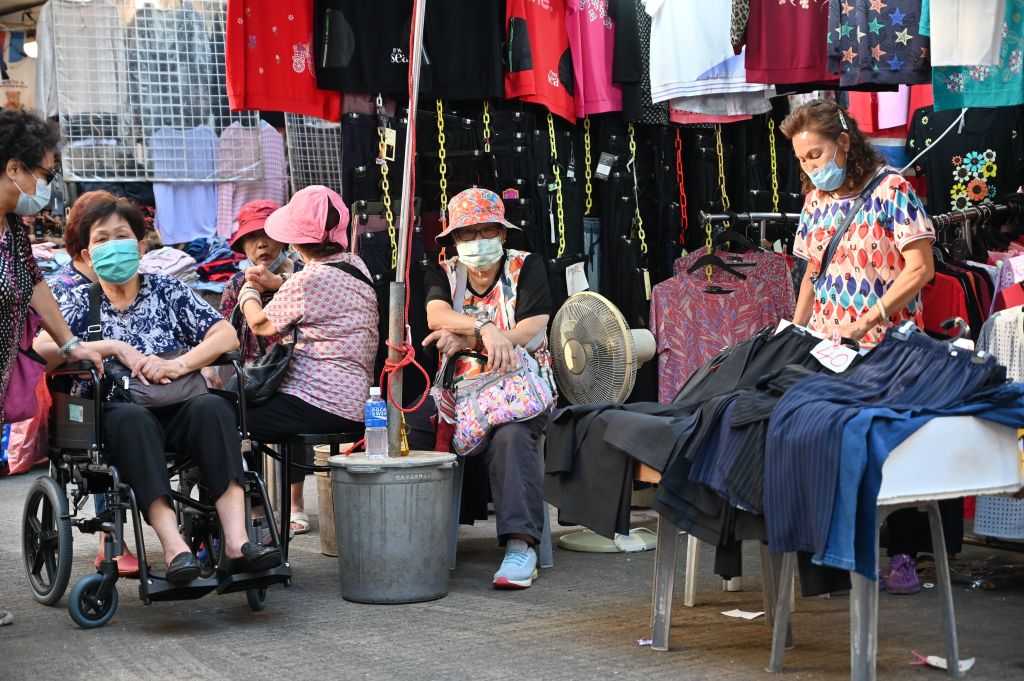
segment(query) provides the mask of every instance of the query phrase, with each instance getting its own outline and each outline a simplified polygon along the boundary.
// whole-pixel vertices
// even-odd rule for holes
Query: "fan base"
[[[559,537],[558,544],[560,548],[579,552],[600,553],[629,553],[656,549],[656,534],[647,528],[640,527],[632,529],[628,535],[616,534],[615,539],[610,540],[590,530],[586,529],[580,531],[568,533]]]

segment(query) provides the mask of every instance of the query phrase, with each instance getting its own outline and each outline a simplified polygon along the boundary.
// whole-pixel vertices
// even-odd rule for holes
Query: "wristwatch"
[[[482,339],[482,331],[483,327],[489,324],[493,324],[492,320],[486,319],[482,319],[478,318],[475,322],[474,327],[474,334],[478,339]]]

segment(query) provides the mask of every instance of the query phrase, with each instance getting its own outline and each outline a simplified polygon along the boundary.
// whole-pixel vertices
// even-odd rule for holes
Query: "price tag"
[[[554,213],[549,211],[550,238],[550,241],[552,244],[557,243],[556,229],[555,224],[555,217]]]
[[[566,277],[567,292],[569,296],[589,289],[589,284],[586,277],[584,263],[578,262],[568,266],[565,273]]]
[[[520,198],[520,193],[517,189],[513,188],[509,188],[502,191],[502,198],[505,200],[515,200]]]
[[[68,417],[70,422],[77,423],[84,423],[84,408],[82,405],[74,404],[68,404]]]
[[[847,369],[854,358],[859,354],[850,348],[842,345],[837,345],[830,339],[824,339],[811,350],[811,354],[826,368],[836,373],[842,373]]]
[[[641,270],[643,275],[645,290],[645,299],[649,302],[651,298],[652,290],[650,275],[649,271],[646,268]]]
[[[607,180],[610,174],[616,158],[616,156],[607,152],[602,152],[594,173],[598,180]]]
[[[379,144],[379,148],[378,161],[394,162],[396,155],[397,134],[394,128],[383,128],[383,139]]]

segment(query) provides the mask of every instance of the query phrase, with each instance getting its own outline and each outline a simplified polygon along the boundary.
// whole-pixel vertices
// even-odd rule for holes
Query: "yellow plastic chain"
[[[593,206],[592,189],[593,191],[592,182],[591,153],[591,121],[588,115],[584,120],[584,147],[585,177],[585,216],[590,216]]]
[[[484,150],[487,154],[491,152],[490,136],[491,138],[490,126],[491,118],[489,108],[489,100],[483,100],[483,110],[482,114],[483,130]]]
[[[720,124],[715,124],[716,147],[716,151],[718,163],[718,178],[720,187],[723,209],[727,213],[731,206],[727,192],[725,174],[725,167],[724,148],[722,140],[722,129]],[[727,221],[723,223],[725,229],[729,229],[729,222]]]
[[[713,235],[712,230],[712,223],[710,219],[705,220],[706,240],[705,246],[708,254],[712,253],[714,249]],[[706,276],[708,283],[711,283],[713,278],[713,267],[710,265],[706,265],[705,270]]]
[[[648,250],[643,222],[639,206],[639,200],[636,201],[634,220],[635,219],[638,237],[640,240],[641,253],[646,254]],[[636,179],[636,173],[635,169],[636,159],[636,151],[635,130],[634,125],[631,121],[628,125],[629,149],[633,165],[634,187],[634,192],[638,191],[635,185]]]
[[[562,258],[565,250],[565,234],[564,213],[561,175],[560,168],[557,162],[557,146],[554,123],[552,114],[548,112],[547,119],[550,148],[552,160],[552,170],[554,175],[556,187],[556,212],[558,220],[558,245],[557,258]]]
[[[383,153],[385,145],[385,132],[383,127],[378,127],[378,133],[380,142],[381,154],[381,180],[382,198],[385,210],[384,215],[387,223],[391,249],[391,269],[397,268],[397,239],[392,206],[392,199],[390,193],[389,170],[388,162]]]
[[[443,108],[443,104],[441,99],[436,99],[436,105],[438,140],[439,153],[440,197],[441,205],[440,209],[441,213],[441,221],[442,227],[446,226],[447,219],[446,214],[448,201],[447,188],[446,142]]]
[[[769,145],[770,157],[773,212],[779,212],[779,187],[776,150],[775,127],[774,120],[769,116],[768,122],[769,136]]]

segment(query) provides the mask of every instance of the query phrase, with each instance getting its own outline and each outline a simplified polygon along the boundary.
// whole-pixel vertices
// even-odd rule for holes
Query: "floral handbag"
[[[465,352],[446,359],[440,370],[439,391],[435,392],[441,416],[455,425],[452,442],[455,453],[461,455],[473,455],[494,427],[507,423],[527,421],[544,413],[553,406],[555,399],[549,368],[542,366],[524,347],[516,346],[517,364],[515,369],[503,373],[488,372],[463,380],[453,386],[456,361],[461,355],[486,360],[486,356],[475,353]]]

